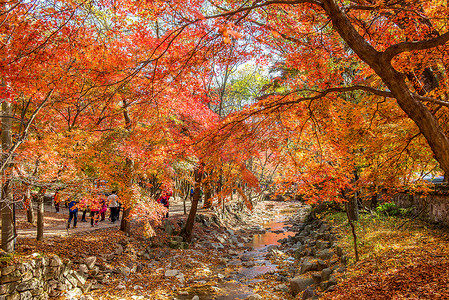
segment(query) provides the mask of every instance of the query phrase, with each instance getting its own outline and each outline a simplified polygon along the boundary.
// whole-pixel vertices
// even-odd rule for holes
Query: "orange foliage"
[[[178,173],[188,174],[199,160],[205,161],[211,182],[222,185],[222,193],[231,191],[240,181],[250,190],[257,191],[260,185],[255,175],[263,167],[249,162],[270,153],[268,166],[277,172],[275,182],[282,189],[304,195],[311,201],[340,200],[340,190],[372,186],[407,186],[427,171],[445,169],[445,158],[434,150],[449,145],[428,143],[432,139],[413,115],[407,114],[396,103],[392,88],[360,51],[355,51],[358,45],[349,43],[330,12],[334,1],[302,1],[296,4],[269,2],[244,6],[238,1],[227,1],[212,7],[209,2],[196,1],[102,1],[95,3],[57,1],[58,6],[47,3],[12,2],[1,6],[0,36],[2,40],[0,70],[3,82],[1,95],[14,104],[14,118],[20,121],[14,124],[15,142],[22,145],[15,150],[16,176],[35,185],[56,182],[71,191],[88,189],[97,178],[107,181],[110,188],[120,188],[125,206],[139,205],[135,184],[145,187],[152,176],[169,188]],[[400,4],[381,1],[372,5],[362,4],[345,7],[344,16],[366,44],[378,51],[393,51],[391,65],[406,78],[408,92],[421,103],[446,135],[449,131],[447,119],[449,105],[444,97],[448,88],[446,35],[448,8],[433,1],[406,1]],[[218,69],[235,61],[269,61],[274,57],[272,81],[255,103],[221,120],[206,105],[213,100],[208,92]],[[427,47],[399,43],[406,41],[424,41],[441,35]],[[437,86],[428,81],[427,71],[439,80]]]

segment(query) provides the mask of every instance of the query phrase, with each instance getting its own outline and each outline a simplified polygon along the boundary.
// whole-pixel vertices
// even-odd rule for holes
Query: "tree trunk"
[[[207,179],[204,184],[204,202],[203,207],[204,209],[208,209],[212,207],[212,202],[211,189],[210,184]]]
[[[359,259],[358,253],[357,238],[357,237],[355,229],[354,221],[358,220],[358,211],[357,194],[355,191],[351,191],[348,187],[346,190],[342,190],[341,193],[344,199],[346,200],[345,205],[345,210],[349,225],[351,226],[352,233],[353,237],[355,256],[356,261],[360,260]],[[355,172],[354,172],[356,176],[357,179],[357,173]]]
[[[359,34],[350,21],[334,0],[323,0],[323,7],[331,20],[334,28],[348,45],[357,55],[371,67],[387,86],[401,108],[408,116],[416,124],[427,141],[443,171],[449,173],[449,139],[439,125],[437,120],[429,110],[412,92],[407,85],[405,75],[396,71],[390,61],[396,56],[395,47],[389,48],[390,52],[379,52],[375,49]]]
[[[218,183],[217,188],[217,193],[219,196],[219,204],[223,205],[222,206],[222,210],[224,215],[225,207],[225,199],[222,194],[223,184],[223,173],[221,168],[220,170],[220,174]]]
[[[14,251],[14,230],[12,205],[13,199],[12,193],[10,188],[9,167],[6,167],[2,173],[2,178],[3,184],[2,188],[1,201],[2,227],[1,226],[2,236],[2,249],[9,253]],[[9,149],[11,148],[12,141],[11,134],[12,121],[11,116],[11,104],[4,100],[2,104],[2,151],[3,155],[2,159],[4,162],[7,158]]]
[[[130,214],[132,207],[131,208],[131,203],[129,201],[123,203],[123,212],[121,221],[120,226],[120,230],[123,231],[128,237],[130,234],[130,222],[131,222],[130,218]],[[126,158],[126,167],[128,175],[128,178],[130,178],[129,187],[130,188],[132,187],[133,181],[132,177],[133,171],[133,162],[130,158]]]
[[[124,208],[123,215],[122,213],[122,218],[120,226],[120,230],[123,231],[128,237],[130,234],[130,222],[129,218],[130,216],[131,208]]]
[[[32,224],[34,223],[34,215],[33,204],[33,200],[31,196],[30,190],[28,187],[25,193],[25,197],[24,201],[26,205],[27,209],[27,221]]]
[[[347,212],[349,216],[349,218],[353,221],[358,221],[359,217],[358,203],[357,198],[357,192],[353,192],[353,195],[350,195],[350,196],[347,202]]]
[[[187,210],[186,205],[187,199],[190,195],[190,186],[188,185],[186,185],[186,192],[185,196],[183,200],[183,207],[184,215],[188,214],[187,213]]]
[[[182,229],[181,234],[184,238],[185,241],[190,241],[195,219],[198,203],[200,197],[200,193],[201,183],[203,175],[203,171],[204,165],[202,164],[194,173],[195,186],[194,187],[194,193],[190,211],[189,214],[185,227]]]
[[[359,260],[358,249],[357,241],[357,237],[354,223],[353,224],[354,219],[351,219],[351,217],[348,209],[349,207],[349,202],[346,202],[345,204],[347,219],[348,217],[348,222],[351,227],[353,238],[354,247],[355,257],[356,262],[360,261]]]
[[[130,234],[130,213],[132,208],[130,201],[124,203],[123,207],[124,209],[120,226],[120,230],[124,232],[128,237]],[[128,176],[129,180],[128,184],[130,189],[132,187],[134,180],[134,163],[131,159],[127,157],[126,160],[126,172]],[[123,101],[123,114],[125,121],[125,128],[129,133],[131,130],[131,120],[127,109],[128,105],[126,101]]]
[[[15,235],[14,237],[13,206],[13,199],[10,187],[10,180],[8,180],[3,184],[2,193],[2,210],[1,208],[2,214],[2,248],[4,251],[9,253],[14,252],[14,241]]]
[[[370,207],[372,209],[376,209],[378,205],[378,193],[376,192],[371,196],[371,200]]]
[[[37,235],[36,239],[39,241],[42,241],[44,237],[44,197],[46,189],[42,188],[41,189],[38,195],[38,199],[37,204],[38,202],[37,221]]]
[[[185,215],[187,214],[186,201],[188,197],[188,193],[185,198],[183,200],[183,214]]]

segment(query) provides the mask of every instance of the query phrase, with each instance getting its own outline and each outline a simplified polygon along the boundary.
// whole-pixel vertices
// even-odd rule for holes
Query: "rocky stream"
[[[134,235],[128,237],[113,228],[66,237],[57,237],[33,247],[29,245],[29,261],[2,267],[1,294],[9,299],[45,299],[49,298],[90,300],[95,299],[133,300],[148,299],[204,300],[213,299],[221,300],[242,299],[316,299],[322,293],[333,289],[338,280],[336,274],[345,272],[346,257],[336,243],[336,237],[331,226],[320,220],[305,222],[309,207],[298,201],[262,201],[250,212],[237,205],[227,205],[225,209],[209,210],[199,209],[191,243],[187,243],[177,234],[187,218],[179,209],[157,229],[158,233],[154,238],[145,238],[138,231],[140,227],[136,223]]]
[[[219,265],[209,270],[208,277],[194,282],[193,286],[179,293],[175,298],[180,300],[193,299],[215,299],[219,300],[244,299],[288,299],[299,295],[303,299],[317,298],[320,293],[333,289],[337,282],[334,275],[345,271],[346,258],[343,254],[341,248],[335,244],[336,238],[330,226],[322,221],[316,220],[305,224],[305,217],[310,208],[300,202],[266,202],[250,216],[245,216],[245,225],[239,224],[226,224],[228,229],[221,233],[212,231],[206,236],[196,238],[194,242],[195,248],[211,248],[222,251],[223,255]],[[206,227],[218,219],[199,214],[198,219],[199,223]],[[208,278],[216,279],[215,284],[211,285]],[[243,217],[234,212],[234,218],[239,219]]]

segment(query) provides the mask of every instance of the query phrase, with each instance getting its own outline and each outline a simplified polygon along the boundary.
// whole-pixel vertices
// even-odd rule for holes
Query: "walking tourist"
[[[78,202],[75,198],[71,198],[67,205],[69,210],[69,217],[67,225],[67,228],[70,228],[71,223],[72,219],[74,220],[73,227],[73,228],[77,228],[77,220],[78,206]]]
[[[118,215],[119,213],[118,208],[119,210],[119,205],[118,200],[119,202],[119,197],[115,194],[118,192],[114,190],[111,195],[109,195],[107,199],[108,203],[108,207],[110,208],[110,218],[112,223],[115,223],[119,216]]]

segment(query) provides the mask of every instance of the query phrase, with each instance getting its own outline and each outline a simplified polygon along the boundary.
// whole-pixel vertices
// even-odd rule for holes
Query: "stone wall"
[[[393,201],[400,207],[405,208],[413,208],[413,216],[419,213],[419,217],[427,221],[444,225],[449,227],[449,194],[440,192],[434,192],[426,195],[418,193],[414,194],[402,193],[397,194],[393,197]]]
[[[48,257],[35,254],[36,257],[26,262],[22,262],[8,265],[1,268],[0,287],[0,300],[17,300],[40,299],[46,299],[65,293],[69,296],[81,295],[82,293],[94,288],[99,288],[95,276],[99,274],[99,268],[96,264],[96,257],[90,257],[86,259],[82,263],[78,265],[78,271],[72,270],[72,263],[69,259],[62,260],[57,256]]]

